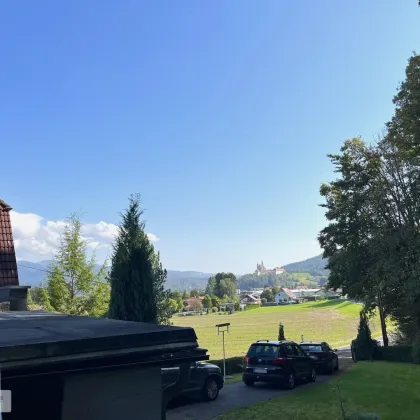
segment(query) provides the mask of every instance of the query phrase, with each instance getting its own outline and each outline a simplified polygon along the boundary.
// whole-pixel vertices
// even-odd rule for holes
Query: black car
[[[243,361],[243,382],[248,386],[253,386],[255,382],[266,382],[284,384],[290,389],[294,388],[297,381],[303,379],[312,382],[316,382],[316,364],[314,360],[305,353],[299,345],[291,341],[279,341],[259,340],[251,345]]]
[[[308,353],[310,357],[314,359],[318,370],[326,372],[330,374],[334,373],[334,370],[339,370],[339,361],[338,356],[336,353],[337,349],[333,350],[326,342],[303,342],[299,344],[303,350]]]
[[[178,396],[201,396],[204,400],[211,401],[216,400],[219,394],[219,391],[223,388],[224,382],[223,376],[219,367],[210,363],[200,362],[192,362],[190,368],[190,378],[187,387],[182,390]],[[180,372],[180,367],[170,367],[168,368],[162,368],[162,386],[165,387],[176,382]]]

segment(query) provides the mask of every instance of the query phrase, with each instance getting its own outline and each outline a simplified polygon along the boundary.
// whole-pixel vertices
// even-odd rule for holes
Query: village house
[[[242,304],[248,305],[249,304],[261,304],[261,299],[250,294],[244,294],[246,295],[241,295],[240,302]]]
[[[277,305],[295,303],[296,301],[296,297],[289,288],[280,288],[279,292],[275,294],[274,299],[274,300]]]
[[[188,298],[184,300],[184,307],[183,311],[189,312],[190,311],[200,311],[203,309],[203,305],[204,297],[202,296],[200,297],[194,297]]]

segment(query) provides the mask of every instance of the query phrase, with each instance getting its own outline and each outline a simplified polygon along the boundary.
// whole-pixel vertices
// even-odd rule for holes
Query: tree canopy
[[[45,283],[36,291],[36,302],[46,310],[76,315],[87,315],[95,317],[105,316],[108,308],[110,288],[106,278],[106,267],[104,262],[98,273],[96,269],[96,263],[95,252],[91,257],[87,257],[87,249],[88,241],[82,237],[81,231],[83,226],[78,214],[72,214],[67,220],[58,250],[49,268]]]
[[[165,290],[166,269],[164,270],[160,261],[160,257],[149,240],[145,231],[145,223],[141,219],[143,212],[140,205],[140,198],[137,194],[130,197],[128,209],[122,214],[122,218],[119,228],[118,236],[115,244],[110,275],[111,289],[111,298],[109,312],[109,317],[114,319],[154,323],[168,323],[174,307],[169,300],[169,291]]]
[[[346,141],[338,154],[329,156],[340,178],[321,186],[320,192],[324,199],[328,225],[319,233],[319,242],[324,251],[323,256],[328,259],[327,267],[330,271],[329,286],[335,288],[342,287],[344,292],[350,296],[364,301],[368,310],[379,307],[386,345],[385,317],[389,316],[399,323],[400,328],[416,326],[420,335],[420,284],[418,280],[420,270],[420,119],[420,56],[415,54],[410,58],[406,71],[406,77],[394,98],[395,112],[392,118],[386,125],[386,130],[376,144],[368,145],[359,137]]]

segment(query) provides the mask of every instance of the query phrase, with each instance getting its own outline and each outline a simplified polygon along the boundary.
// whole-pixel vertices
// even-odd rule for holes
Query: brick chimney
[[[10,310],[27,310],[27,294],[29,287],[27,286],[19,286],[17,264],[11,225],[10,214],[11,207],[7,203],[0,199],[0,302],[10,302]]]

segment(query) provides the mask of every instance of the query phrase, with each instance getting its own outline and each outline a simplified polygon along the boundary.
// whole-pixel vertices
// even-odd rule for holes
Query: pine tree
[[[111,296],[109,312],[109,318],[141,322],[168,324],[172,313],[169,303],[169,291],[165,291],[165,283],[167,274],[160,261],[160,254],[156,253],[145,232],[145,224],[141,219],[143,212],[140,206],[140,200],[138,195],[132,195],[130,199],[129,205],[122,218],[112,260],[112,266],[110,275],[111,289]]]
[[[159,324],[169,325],[171,316],[173,315],[173,311],[169,304],[170,290],[166,290],[165,287],[167,276],[167,271],[163,267],[160,260],[160,252],[155,253],[152,244],[152,264],[154,279],[153,283],[154,289],[154,296],[156,304],[157,312],[157,320]]]
[[[45,310],[78,315],[102,316],[108,307],[109,293],[109,285],[105,280],[105,262],[99,272],[96,272],[96,261],[94,253],[89,259],[86,252],[87,242],[82,236],[82,224],[78,215],[74,214],[68,218],[64,231],[59,249],[52,263],[49,268],[49,272],[44,285],[39,291],[39,298],[42,306]],[[97,299],[100,294],[103,298]]]
[[[373,346],[374,340],[372,340],[371,333],[367,316],[365,312],[361,310],[360,315],[360,320],[358,330],[358,334],[355,341],[356,353],[358,360],[370,360],[373,355]]]

